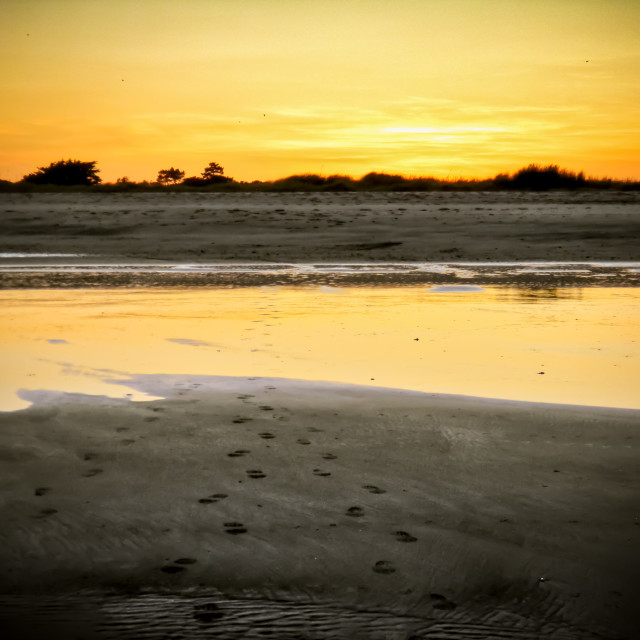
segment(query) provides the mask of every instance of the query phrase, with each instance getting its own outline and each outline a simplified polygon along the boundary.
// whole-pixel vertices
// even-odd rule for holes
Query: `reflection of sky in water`
[[[484,291],[484,288],[482,287],[470,285],[441,285],[439,286],[435,286],[430,289],[430,291],[435,292],[447,292],[454,293],[475,292],[479,292]]]
[[[528,289],[445,285],[365,288],[287,287],[94,290],[16,290],[3,292],[0,314],[0,355],[4,364],[0,389],[2,408],[9,409],[28,405],[16,396],[18,389],[46,389],[141,399],[145,396],[115,383],[130,373],[149,373],[230,376],[261,376],[320,380],[500,398],[640,408],[637,386],[640,372],[640,332],[638,328],[640,289],[592,288]]]

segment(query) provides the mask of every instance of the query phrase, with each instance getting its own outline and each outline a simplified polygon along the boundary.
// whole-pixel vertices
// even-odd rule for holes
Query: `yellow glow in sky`
[[[485,177],[532,162],[553,163],[599,176],[640,179],[640,3],[635,0],[249,0],[236,3],[225,0],[2,0],[0,44],[0,178],[13,180],[62,157],[97,161],[104,181],[127,175],[133,180],[155,179],[158,169],[176,166],[195,176],[211,161],[218,161],[237,180],[271,179],[301,172],[363,174],[373,170],[415,175]]]
[[[122,397],[133,392],[128,387],[112,383],[134,374],[170,374],[290,378],[507,399],[634,408],[640,408],[638,391],[640,352],[637,325],[640,292],[633,288],[562,289],[550,292],[492,288],[470,292],[438,292],[425,285],[393,288],[266,287],[225,289],[195,288],[180,290],[18,290],[2,292],[0,310],[0,357],[5,365],[0,375],[0,410],[22,408],[29,404],[16,396],[17,389],[53,390]]]

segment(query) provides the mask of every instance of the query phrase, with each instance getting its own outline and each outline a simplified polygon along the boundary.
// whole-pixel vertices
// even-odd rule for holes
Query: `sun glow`
[[[380,171],[419,175],[481,177],[516,169],[529,162],[554,163],[592,175],[640,178],[640,111],[638,69],[640,62],[640,4],[623,0],[567,2],[488,1],[479,3],[474,0],[310,2],[284,0],[225,3],[209,0],[89,3],[78,0],[6,0],[1,25],[0,178],[13,180],[62,156],[97,161],[103,178],[154,179],[160,168],[177,165],[192,176],[216,160],[237,180],[270,179],[301,172],[361,174]]]
[[[472,132],[503,132],[506,130],[502,128],[480,127],[474,127],[459,126],[455,127],[442,127],[438,128],[430,127],[389,127],[383,130],[386,133],[400,133],[431,134],[461,133]]]

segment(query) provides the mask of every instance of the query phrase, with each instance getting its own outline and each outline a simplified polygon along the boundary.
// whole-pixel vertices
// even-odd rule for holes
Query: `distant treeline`
[[[640,190],[640,181],[585,177],[583,172],[577,173],[552,165],[531,164],[511,174],[502,173],[488,179],[440,179],[432,177],[409,177],[393,174],[372,172],[358,179],[344,175],[321,176],[316,174],[299,174],[272,181],[238,181],[224,175],[223,167],[214,162],[210,163],[199,176],[185,177],[185,173],[179,169],[172,168],[159,171],[156,181],[133,182],[124,176],[113,183],[104,183],[99,176],[95,161],[61,160],[25,176],[21,181],[15,182],[0,180],[0,191],[10,192],[59,191],[123,192],[138,191],[158,191],[187,192],[191,191],[238,192],[370,192],[487,191],[503,190],[536,191],[591,189]]]

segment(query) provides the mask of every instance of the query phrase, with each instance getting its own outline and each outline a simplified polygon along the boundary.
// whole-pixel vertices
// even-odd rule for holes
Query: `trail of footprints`
[[[398,571],[392,562],[387,560],[379,560],[371,567],[372,571],[381,575],[390,575]],[[247,533],[248,529],[242,522],[226,522],[224,526],[224,531],[229,534],[236,535]],[[416,542],[418,538],[405,531],[398,530],[393,533],[396,541],[404,543]],[[345,515],[352,518],[361,518],[366,515],[364,507],[358,506],[353,506],[346,509]],[[432,594],[434,608],[450,608],[456,606],[437,594]],[[378,495],[386,494],[386,490],[375,485],[368,484],[361,487],[371,494]],[[251,469],[246,471],[248,477],[254,479],[261,479],[266,477],[265,473],[258,469]],[[226,454],[230,457],[241,457],[251,454],[250,450],[239,449]],[[276,440],[276,435],[270,431],[263,431],[258,433],[258,437],[264,440]],[[330,477],[332,472],[319,468],[314,468],[312,472],[316,477]],[[215,498],[225,494],[214,494],[207,498],[200,499],[199,502],[207,504],[217,502]],[[321,454],[322,459],[330,461],[335,460],[339,457],[332,452],[325,452]],[[310,439],[302,437],[295,440],[298,445],[308,446],[312,444]],[[252,418],[239,416],[232,422],[236,424],[240,424],[251,421]],[[274,411],[273,407],[266,405],[260,405],[259,409],[266,411]],[[310,427],[306,430],[311,433],[321,433],[322,429]],[[253,396],[245,394],[237,397],[245,402]],[[336,527],[335,522],[329,526]]]
[[[179,574],[198,561],[194,558],[181,557],[159,568],[162,572],[170,575]],[[381,575],[390,575],[398,571],[392,562],[387,560],[378,560],[371,567],[372,571]],[[230,535],[240,535],[248,532],[248,528],[241,522],[230,521],[223,523],[223,531]],[[214,493],[198,499],[200,505],[214,505],[230,497],[225,493]],[[455,604],[438,594],[431,594],[432,606],[437,609],[448,609],[455,608]],[[405,543],[417,542],[417,538],[406,531],[398,530],[393,533],[395,541]],[[362,518],[366,516],[365,508],[356,505],[347,508],[344,515],[351,518]],[[264,479],[268,476],[260,469],[249,469],[244,472],[248,478],[254,480]],[[50,506],[42,509],[33,517],[39,519],[47,518],[59,512]],[[92,466],[81,474],[83,478],[92,478],[103,473],[104,469]],[[46,497],[53,491],[53,487],[42,486],[34,488],[35,497]],[[226,454],[231,458],[240,458],[251,455],[250,449],[237,449]],[[361,485],[364,490],[372,494],[380,495],[385,494],[386,490],[375,485]],[[98,460],[101,456],[95,452],[86,452],[81,455],[82,461],[89,462]],[[320,468],[313,468],[312,473],[315,477],[327,478],[331,476],[331,471]],[[276,439],[276,435],[270,431],[262,431],[257,434],[262,439],[267,441]],[[239,416],[231,421],[235,424],[242,424],[250,422],[254,419],[246,416]],[[331,452],[324,452],[319,455],[323,460],[330,461],[336,460],[338,456]],[[313,442],[307,438],[301,437],[296,439],[296,444],[309,447]],[[242,394],[237,397],[247,404],[254,395]],[[120,444],[127,446],[132,444],[136,441],[129,438],[120,440]],[[259,405],[258,408],[263,411],[275,411],[271,405]],[[311,427],[306,429],[310,433],[321,433],[322,429]],[[115,431],[119,433],[130,430],[130,427],[118,427]],[[160,419],[156,416],[143,419],[146,423]],[[153,407],[153,411],[162,409]],[[338,526],[332,522],[331,527]]]

